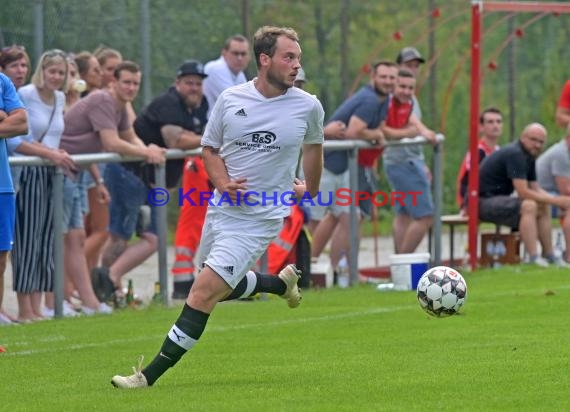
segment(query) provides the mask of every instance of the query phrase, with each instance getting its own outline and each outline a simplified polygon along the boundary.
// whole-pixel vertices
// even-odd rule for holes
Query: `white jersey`
[[[272,98],[266,98],[255,88],[253,80],[246,83],[226,89],[219,97],[213,109],[201,142],[203,146],[209,146],[220,149],[220,154],[225,163],[230,179],[246,178],[247,198],[242,198],[239,204],[230,204],[227,197],[215,190],[214,195],[209,207],[217,207],[223,213],[241,218],[270,219],[287,217],[291,211],[286,202],[292,192],[296,166],[302,144],[323,144],[324,111],[318,99],[304,91],[295,87],[289,88],[285,94]]]

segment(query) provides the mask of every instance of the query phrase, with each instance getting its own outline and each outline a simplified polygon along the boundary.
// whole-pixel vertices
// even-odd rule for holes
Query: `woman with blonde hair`
[[[41,292],[52,292],[54,271],[53,248],[54,243],[52,194],[55,168],[47,166],[23,166],[19,178],[19,190],[16,197],[16,215],[14,244],[11,257],[13,274],[13,287],[17,294],[19,312],[18,320],[25,322],[43,318],[41,310]],[[49,159],[67,173],[74,173],[77,169],[68,153],[59,149],[60,138],[64,129],[63,112],[65,101],[64,93],[67,89],[67,65],[65,52],[58,50],[44,52],[32,77],[31,84],[21,87],[18,92],[28,112],[29,130],[28,135],[16,137],[7,141],[11,154],[37,156]]]

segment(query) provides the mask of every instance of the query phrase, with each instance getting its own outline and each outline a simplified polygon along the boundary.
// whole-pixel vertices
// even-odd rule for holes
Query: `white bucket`
[[[427,271],[430,258],[430,253],[413,253],[411,254],[394,254],[389,257],[390,265],[391,278],[394,285],[394,290],[416,290],[418,282],[422,275]]]

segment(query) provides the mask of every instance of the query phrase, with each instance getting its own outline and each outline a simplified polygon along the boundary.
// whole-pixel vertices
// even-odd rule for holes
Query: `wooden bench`
[[[447,226],[449,229],[449,258],[450,266],[454,266],[455,262],[454,255],[455,240],[454,242],[455,232],[455,227],[458,226],[467,225],[469,220],[468,216],[464,216],[459,214],[452,215],[445,215],[441,216],[441,220],[442,226]],[[432,230],[430,227],[429,236],[429,243],[428,250],[432,251]]]
[[[506,249],[506,254],[499,258],[498,262],[504,264],[512,264],[520,262],[519,252],[520,246],[520,239],[517,233],[501,234],[500,225],[495,225],[495,233],[481,233],[481,255],[480,264],[483,266],[489,266],[497,260],[494,256],[489,256],[487,252],[487,242],[493,242],[502,241]],[[441,220],[442,226],[447,226],[449,229],[449,263],[451,267],[455,265],[454,251],[455,245],[455,229],[457,226],[468,225],[469,217],[459,214],[445,215],[441,216]],[[431,250],[432,232],[430,228],[429,237],[429,250]]]

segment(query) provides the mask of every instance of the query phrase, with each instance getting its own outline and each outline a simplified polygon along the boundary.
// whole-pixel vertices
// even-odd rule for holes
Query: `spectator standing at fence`
[[[488,155],[500,148],[498,143],[503,131],[503,117],[501,111],[494,107],[490,107],[483,110],[479,117],[480,131],[479,129],[480,137],[478,143],[479,164]],[[467,193],[469,181],[470,161],[470,153],[467,152],[460,166],[456,187],[457,203],[461,210],[461,214],[466,215],[467,203]]]
[[[26,166],[21,168],[16,204],[15,240],[12,253],[13,287],[17,294],[19,312],[18,319],[22,321],[30,321],[42,318],[41,303],[42,292],[53,292],[54,262],[53,258],[54,242],[52,193],[55,169],[48,166]],[[11,153],[15,155],[31,155],[47,158],[68,173],[74,172],[76,168],[68,153],[58,148],[64,126],[63,111],[65,104],[64,92],[67,88],[67,63],[65,53],[60,50],[51,50],[42,54],[32,78],[31,84],[21,87],[18,92],[28,111],[30,124],[28,134],[11,139],[7,142]]]
[[[85,82],[79,77],[77,65],[74,59],[68,56],[67,60],[68,68],[68,89],[65,94],[66,100],[65,102],[64,113],[70,109],[72,105],[79,101],[81,92],[85,89]]]
[[[381,61],[374,64],[370,76],[370,82],[341,104],[333,114],[324,130],[326,139],[339,138],[349,140],[362,139],[382,145],[385,136],[379,126],[386,116],[389,93],[392,89],[395,78],[395,66],[393,62]],[[320,255],[326,244],[331,238],[331,264],[335,269],[344,253],[349,255],[350,246],[348,241],[349,237],[350,224],[349,205],[343,206],[337,205],[336,193],[338,189],[350,188],[348,164],[348,150],[325,152],[323,173],[321,183],[322,202],[329,203],[328,196],[332,196],[332,203],[331,207],[320,205],[311,206],[311,219],[320,221],[314,230],[312,255],[315,259]]]
[[[396,62],[400,67],[408,70],[412,72],[417,79],[419,72],[420,66],[425,63],[425,60],[417,49],[413,47],[405,47],[401,49],[396,58]],[[418,119],[421,120],[422,114],[420,104],[415,94],[412,98],[413,102],[413,112]]]
[[[296,196],[317,195],[322,164],[323,108],[315,97],[293,86],[300,63],[301,52],[296,33],[291,29],[264,26],[254,34],[254,52],[258,68],[258,78],[243,85],[233,87],[222,93],[215,106],[202,140],[205,164],[216,189],[215,198],[219,200],[222,193],[236,202],[238,192],[248,190],[270,193],[294,190]],[[219,301],[248,296],[262,291],[281,295],[291,308],[298,306],[301,298],[297,285],[298,275],[293,265],[286,266],[277,276],[255,274],[250,269],[280,230],[283,218],[289,213],[289,206],[264,205],[252,206],[231,206],[227,204],[221,207],[209,207],[201,243],[201,262],[205,263],[190,292],[181,314],[170,330],[158,354],[149,365],[129,376],[113,376],[112,384],[120,388],[138,388],[150,386],[199,341],[211,313]],[[297,158],[303,144],[306,183],[294,178]],[[274,138],[272,143],[261,146],[251,145],[254,131],[263,130]]]
[[[0,69],[13,83],[16,89],[17,90],[26,84],[28,80],[30,69],[30,60],[23,46],[15,45],[3,48],[0,54]],[[19,180],[21,167],[11,167],[12,179],[16,194],[19,189]]]
[[[136,98],[140,86],[141,76],[139,66],[132,62],[126,61],[119,64],[115,70],[115,81],[111,83],[108,88],[94,91],[74,105],[65,117],[66,125],[62,140],[62,146],[72,154],[97,153],[101,151],[112,152],[127,156],[144,156],[150,164],[164,161],[163,150],[153,145],[146,146],[136,135],[130,123],[126,106]],[[86,307],[83,311],[88,313],[99,312],[108,313],[111,309],[106,305],[107,295],[101,295],[101,284],[108,277],[101,278],[97,271],[90,283],[84,254],[85,232],[83,218],[85,212],[82,208],[85,202],[86,189],[83,183],[86,179],[65,179],[66,191],[66,232],[65,245],[70,257],[68,263],[70,270],[83,284],[87,281],[101,303],[94,307]],[[97,201],[105,205],[109,203],[106,185],[111,195],[111,202],[115,201],[115,209],[111,208],[117,220],[111,220],[111,232],[117,225],[130,223],[120,219],[124,213],[122,207],[129,208],[124,203],[124,197],[138,198],[147,196],[143,188],[133,192],[129,185],[132,173],[128,171],[120,164],[113,163],[107,166],[105,179],[100,175],[98,167],[90,167],[90,173],[96,184]],[[108,174],[116,166],[119,172]],[[138,204],[132,210],[138,211]]]
[[[564,83],[559,99],[555,115],[555,119],[558,126],[565,129],[570,123],[570,79]]]
[[[88,211],[85,217],[85,231],[86,235],[85,244],[85,252],[88,269],[91,270],[99,265],[103,248],[109,236],[108,229],[110,217],[109,216],[109,204],[105,202],[100,202],[99,191],[96,183],[92,178],[91,174],[83,174],[84,179],[83,183],[87,188]],[[93,51],[93,55],[96,59],[99,65],[101,74],[101,88],[109,88],[115,80],[115,69],[123,60],[121,53],[114,49],[102,46]],[[134,121],[135,115],[131,102],[127,102],[126,107],[130,125]],[[106,163],[100,163],[98,166],[100,175],[104,177]],[[92,61],[90,67],[96,67]]]
[[[14,86],[8,77],[0,73],[0,325],[12,324],[14,319],[2,309],[4,290],[4,273],[6,268],[8,253],[12,248],[14,235],[15,207],[15,195],[8,160],[8,152],[5,139],[27,133],[28,129],[26,110],[18,95]]]
[[[164,163],[164,149],[152,144],[147,146],[139,139],[129,121],[126,104],[136,98],[140,86],[141,74],[139,66],[131,61],[123,61],[115,70],[116,81],[108,88],[96,91],[78,102],[66,116],[66,128],[63,139],[64,146],[72,153],[97,153],[103,149],[108,152],[114,152],[126,156],[143,156],[149,164]],[[135,205],[136,209],[146,199],[147,191],[138,177],[119,163],[109,163],[106,168],[104,180],[97,181],[98,184],[106,184],[111,196],[110,244],[104,252],[102,263],[107,268],[123,253],[136,224],[136,216],[131,220],[123,220],[122,216]],[[98,269],[92,272],[93,287],[99,299],[104,302],[108,296],[104,294],[105,287],[120,287],[109,282],[108,274]],[[82,225],[69,232],[76,244],[81,245],[85,234]],[[84,253],[78,250],[77,254]]]
[[[145,144],[153,143],[161,147],[172,149],[190,150],[200,147],[201,137],[207,121],[208,103],[203,96],[203,81],[207,77],[202,63],[196,60],[187,60],[177,69],[175,83],[164,93],[155,98],[139,115],[133,125],[137,134]],[[193,203],[185,201],[182,206],[176,232],[176,258],[172,270],[174,277],[173,298],[186,298],[195,274],[193,261],[199,239],[207,205],[200,205],[200,197],[202,193],[211,191],[203,164],[194,157],[185,160],[181,159],[168,160],[166,164],[166,185],[169,189],[177,186],[184,171],[184,193],[188,192],[191,188],[197,189],[190,194]],[[126,272],[122,268],[136,266],[147,258],[147,254],[136,256],[131,255],[130,259],[138,258],[129,264],[121,262],[130,255],[125,253],[110,267],[110,277],[117,282]],[[151,226],[142,229],[141,238],[150,238],[154,249],[148,253],[157,251],[158,241],[156,229],[156,207],[151,204]],[[149,189],[155,185],[154,168],[146,166],[140,176]],[[198,176],[199,172],[203,173],[204,177]]]
[[[77,65],[80,78],[84,80],[86,84],[86,90],[80,94],[83,97],[89,94],[89,93],[102,87],[102,74],[100,65],[96,57],[91,53],[87,51],[83,51],[75,55],[74,59]]]
[[[550,204],[565,209],[570,208],[570,196],[561,195],[557,196],[551,195],[539,186],[536,175],[535,161],[541,152],[547,140],[547,132],[544,126],[538,123],[531,123],[524,128],[518,140],[487,156],[481,164],[479,190],[480,194],[479,205],[479,217],[481,221],[507,226],[519,232],[528,257],[527,262],[541,266],[547,266],[551,263],[563,265],[553,254]],[[541,245],[542,256],[538,253],[537,239]],[[518,196],[511,196],[514,192]]]
[[[115,80],[114,72],[118,64],[120,64],[123,60],[122,54],[117,50],[104,46],[99,46],[93,53],[99,64],[101,69],[101,73],[102,79],[101,86],[102,88],[107,87]]]
[[[425,163],[422,144],[410,146],[387,146],[383,152],[383,167],[392,191],[405,193],[420,192],[415,198],[416,205],[407,198],[403,203],[396,202],[394,206],[396,214],[393,223],[393,234],[396,253],[413,253],[431,226],[433,217],[433,205],[429,177],[426,171],[427,167]],[[413,112],[413,100],[416,82],[414,73],[406,69],[399,69],[395,90],[389,105],[387,118],[382,127],[387,140],[399,140],[406,137],[413,137],[418,134],[424,137],[432,144],[437,144],[435,133],[424,125]]]
[[[538,157],[536,163],[537,182],[542,189],[551,194],[557,195],[570,196],[570,122],[566,130],[565,137],[553,145]],[[570,263],[570,215],[568,215],[569,209],[561,209],[561,226],[566,248],[562,257],[566,263]]]
[[[3,47],[0,53],[0,71],[4,73],[13,83],[16,89],[16,90],[23,86],[27,83],[30,70],[30,60],[23,46],[13,45],[14,46]]]
[[[226,39],[219,58],[208,62],[205,66],[205,73],[209,76],[204,82],[204,94],[211,110],[222,91],[229,87],[245,83],[247,80],[244,72],[249,63],[250,59],[249,41],[244,35],[236,34]]]

